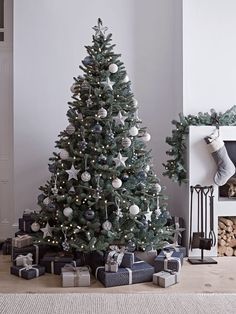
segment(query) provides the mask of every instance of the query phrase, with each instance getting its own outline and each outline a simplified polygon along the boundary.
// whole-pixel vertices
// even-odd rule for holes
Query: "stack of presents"
[[[12,265],[10,270],[11,274],[26,279],[31,279],[50,273],[61,276],[63,287],[69,287],[90,286],[90,277],[92,273],[105,287],[111,287],[146,282],[152,282],[161,287],[167,287],[175,284],[179,282],[183,259],[186,255],[186,249],[177,243],[171,244],[158,253],[152,249],[148,262],[137,257],[137,252],[129,252],[124,248],[112,245],[107,252],[96,252],[84,253],[77,251],[71,254],[63,252],[53,251],[51,247],[45,244],[34,244],[30,226],[34,221],[30,213],[24,213],[22,218],[19,219],[19,226],[20,230],[15,234],[15,238],[6,240],[2,248],[4,254],[11,254],[12,261]],[[180,224],[176,222],[176,231],[177,241],[181,241],[180,232]]]

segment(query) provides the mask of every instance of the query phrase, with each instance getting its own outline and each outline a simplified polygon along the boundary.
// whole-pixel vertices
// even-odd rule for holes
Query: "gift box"
[[[39,264],[40,259],[44,256],[49,249],[50,248],[49,245],[43,244],[33,244],[33,245],[21,248],[12,247],[12,261],[14,261],[18,255],[27,255],[28,253],[32,253],[33,255],[33,263],[35,264]]]
[[[173,249],[177,252],[179,252],[183,254],[183,257],[186,257],[187,255],[187,251],[186,247],[184,247],[177,245],[179,246],[177,246]]]
[[[28,280],[31,279],[38,277],[44,274],[45,274],[45,268],[41,266],[37,265],[29,265],[25,267],[12,265],[10,269],[11,274],[15,275],[17,276]]]
[[[12,245],[13,247],[22,248],[28,246],[29,246],[33,243],[33,239],[30,235],[24,234],[26,235],[19,235],[16,237],[12,239]]]
[[[179,271],[180,271],[181,266],[183,263],[183,255],[181,252],[171,251],[167,253],[163,251],[161,251],[161,253],[155,258],[154,262],[155,272],[159,272],[165,270]]]
[[[111,261],[105,264],[105,271],[110,272],[117,272],[119,267],[118,263],[115,261]]]
[[[153,274],[153,283],[161,287],[166,288],[179,282],[180,280],[180,273],[176,272],[172,272],[163,271]]]
[[[136,251],[135,254],[136,258],[139,258],[137,259],[142,260],[151,265],[154,266],[154,261],[157,255],[157,250],[151,249],[153,250],[145,251]]]
[[[90,275],[88,267],[85,266],[81,267],[74,267],[74,266],[70,264],[66,264],[61,270],[62,284],[63,287],[83,287],[90,286]]]
[[[40,261],[40,265],[44,266],[47,273],[51,273],[59,275],[61,274],[61,269],[67,264],[71,264],[72,262],[75,266],[79,266],[81,265],[81,261],[80,259],[74,260],[74,257],[72,256],[60,256],[56,253],[49,253],[45,255],[44,255],[42,259]]]
[[[12,249],[12,238],[9,238],[5,240],[2,246],[2,254],[5,255],[11,255]]]
[[[36,221],[32,218],[32,214],[23,214],[23,218],[19,218],[19,229],[24,232],[28,233],[32,233],[32,231],[31,226],[33,222],[34,222]]]
[[[144,262],[139,261],[141,262],[140,263],[134,264],[132,269],[130,268],[123,268],[119,267],[117,272],[116,273],[110,272],[106,272],[104,266],[97,267],[95,274],[96,278],[106,287],[120,286],[124,285],[128,285],[137,283],[146,282],[152,281],[152,279],[154,271],[154,267]]]
[[[135,258],[134,253],[130,252],[124,252],[124,257],[123,255],[122,261],[120,265],[120,266],[124,268],[129,267],[127,268],[132,268],[135,261]]]
[[[17,266],[21,266],[32,265],[33,263],[33,254],[31,253],[26,254],[28,255],[18,255],[14,261],[15,261],[15,265]]]
[[[84,260],[83,258],[84,264],[82,265],[89,265],[91,267],[93,274],[95,274],[96,268],[99,266],[104,266],[106,261],[105,257],[106,257],[104,252],[98,251],[94,251],[89,253],[88,253],[84,255]]]
[[[107,252],[106,255],[106,262],[109,263],[111,261],[115,261],[119,264],[117,265],[121,265],[124,255],[125,249],[124,247],[120,249],[119,247],[115,245],[112,245],[108,248],[111,250]]]

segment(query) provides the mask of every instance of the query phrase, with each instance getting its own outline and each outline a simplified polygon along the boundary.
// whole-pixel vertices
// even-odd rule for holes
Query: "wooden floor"
[[[62,288],[60,275],[46,274],[38,278],[30,280],[25,280],[10,274],[9,271],[11,263],[10,262],[10,256],[4,256],[0,255],[0,293],[148,293],[200,293],[236,293],[236,257],[222,257],[216,258],[219,264],[213,265],[192,265],[185,261],[181,272],[181,282],[167,289],[164,289],[156,286],[151,283],[144,283],[127,286],[107,288],[104,288],[102,284],[93,277],[91,280],[91,287]]]

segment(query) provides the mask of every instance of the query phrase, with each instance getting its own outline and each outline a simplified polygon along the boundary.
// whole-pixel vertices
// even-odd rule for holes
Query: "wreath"
[[[173,182],[178,182],[180,185],[187,182],[187,172],[185,163],[186,143],[186,139],[188,135],[189,131],[189,126],[211,126],[209,125],[218,126],[232,126],[236,125],[236,105],[224,113],[220,112],[218,113],[213,109],[210,110],[210,113],[206,112],[206,113],[199,112],[198,115],[190,115],[184,116],[183,114],[179,114],[179,121],[173,119],[172,124],[176,127],[172,131],[172,137],[166,137],[166,143],[172,147],[165,153],[172,158],[168,160],[163,165],[165,168],[164,176],[168,176]]]

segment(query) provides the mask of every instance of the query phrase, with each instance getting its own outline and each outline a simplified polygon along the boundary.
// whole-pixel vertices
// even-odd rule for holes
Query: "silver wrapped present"
[[[83,287],[90,286],[90,275],[88,267],[85,266],[81,267],[74,267],[74,265],[70,264],[66,264],[61,270],[62,282],[62,286],[65,287]]]
[[[16,237],[12,239],[12,245],[13,247],[22,248],[28,246],[30,246],[33,242],[33,238],[30,236],[26,234],[22,235],[19,235]]]
[[[118,262],[114,261],[109,261],[111,262],[107,262],[105,265],[105,271],[108,272],[118,272],[118,268],[119,268]]]
[[[179,282],[180,280],[180,274],[181,273],[177,272],[162,271],[154,274],[153,275],[153,283],[161,287],[166,288],[175,284]]]

